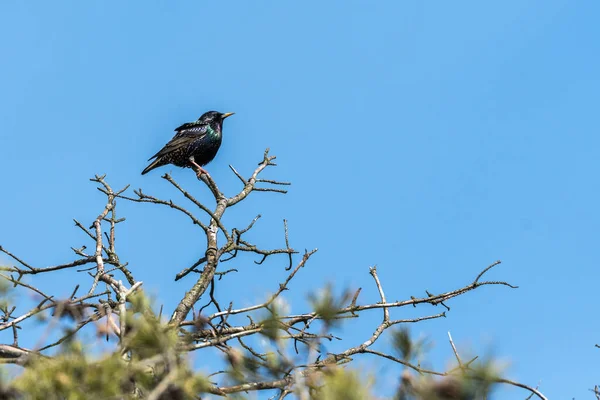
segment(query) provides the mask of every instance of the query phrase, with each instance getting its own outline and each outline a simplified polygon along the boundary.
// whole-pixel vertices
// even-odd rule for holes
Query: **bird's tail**
[[[158,158],[155,160],[143,170],[141,174],[143,175],[154,169],[163,165],[161,158]]]

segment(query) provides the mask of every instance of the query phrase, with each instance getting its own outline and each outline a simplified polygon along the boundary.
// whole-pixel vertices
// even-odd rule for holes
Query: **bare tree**
[[[224,226],[223,217],[229,208],[243,201],[254,192],[286,193],[288,183],[261,178],[263,172],[276,164],[268,149],[250,177],[246,178],[230,166],[243,188],[231,196],[226,196],[209,175],[200,178],[214,197],[214,205],[204,205],[166,173],[162,178],[187,199],[186,206],[137,190],[127,195],[128,187],[114,190],[101,175],[92,179],[106,198],[106,204],[90,226],[75,220],[75,224],[93,244],[91,252],[86,247],[72,248],[76,258],[61,265],[36,267],[1,246],[0,251],[11,257],[16,264],[0,268],[2,278],[14,288],[6,289],[1,306],[0,331],[12,331],[12,341],[0,345],[0,357],[4,363],[16,364],[24,368],[22,375],[13,382],[5,382],[2,387],[4,395],[15,397],[53,392],[55,397],[79,396],[159,399],[228,396],[266,391],[277,400],[292,394],[301,399],[352,398],[370,398],[364,379],[351,371],[355,356],[367,356],[402,365],[406,370],[398,378],[396,398],[461,399],[485,397],[495,384],[518,386],[539,399],[546,399],[537,388],[502,378],[491,364],[461,357],[450,335],[449,342],[456,359],[456,367],[446,371],[436,371],[424,368],[416,361],[421,343],[412,338],[407,327],[421,321],[445,317],[452,299],[485,286],[516,287],[506,282],[485,280],[485,274],[501,262],[496,261],[479,272],[463,286],[436,294],[425,291],[424,295],[399,301],[388,301],[387,288],[373,266],[368,271],[380,297],[363,301],[360,288],[337,296],[328,286],[312,299],[313,308],[299,314],[290,314],[283,305],[282,298],[290,283],[303,269],[317,250],[298,252],[290,246],[287,221],[283,221],[282,237],[285,247],[268,249],[261,248],[251,242],[250,233],[260,214],[242,228]],[[135,279],[135,270],[120,260],[117,248],[117,226],[125,220],[116,216],[117,201],[127,201],[168,207],[188,218],[206,237],[206,251],[195,263],[175,274],[176,281],[192,273],[198,275],[168,318],[156,315],[142,293],[142,282]],[[230,301],[221,303],[214,294],[217,286],[224,284],[237,271],[226,264],[243,253],[256,255],[258,265],[270,257],[284,257],[288,274],[283,282],[273,282],[273,293],[257,304],[241,307]],[[348,343],[336,352],[322,352],[321,343],[331,341],[344,342],[333,333],[340,324],[355,325],[360,314],[378,312],[382,316],[372,334],[359,343]],[[81,280],[67,299],[60,299],[28,282],[27,277],[45,276],[62,270],[77,271]],[[47,332],[33,348],[20,346],[19,331],[32,328],[36,316],[42,316]],[[113,349],[106,354],[94,356],[85,350],[85,330],[94,332],[100,340],[115,338]],[[202,360],[211,360],[215,352],[223,362],[204,365],[214,371],[205,375],[196,372],[184,356],[193,352],[203,352]],[[395,309],[413,307],[423,311],[421,316],[408,319],[393,319]],[[31,307],[25,307],[26,303],[14,301],[16,290],[30,292],[40,300]],[[373,345],[387,332],[395,345],[386,352],[376,350]]]

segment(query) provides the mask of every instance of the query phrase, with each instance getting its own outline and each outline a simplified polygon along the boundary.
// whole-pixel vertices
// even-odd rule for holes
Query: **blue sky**
[[[281,219],[288,218],[293,247],[321,249],[286,295],[299,312],[307,293],[333,280],[338,288],[363,286],[362,301],[377,301],[367,267],[376,263],[390,299],[454,289],[471,281],[481,269],[497,259],[504,261],[488,277],[520,285],[518,290],[487,286],[452,302],[448,318],[413,326],[413,332],[427,334],[436,345],[430,358],[440,369],[453,357],[445,338],[448,330],[461,347],[476,352],[490,351],[509,362],[508,376],[539,388],[551,398],[589,398],[598,378],[600,327],[597,317],[598,247],[598,104],[600,89],[599,3],[595,1],[413,2],[326,1],[322,2],[145,2],[3,2],[0,6],[1,89],[0,94],[1,244],[38,266],[70,260],[70,247],[89,243],[72,225],[72,217],[91,222],[105,201],[87,179],[103,172],[115,187],[128,184],[164,198],[177,197],[160,175],[166,171],[203,200],[211,197],[190,171],[168,167],[141,177],[147,159],[172,137],[173,128],[212,109],[237,112],[225,124],[224,144],[208,170],[229,195],[240,187],[227,164],[248,175],[269,146],[280,164],[266,176],[294,182],[286,196],[259,193],[229,214],[225,222],[230,226],[245,226],[258,212],[264,215],[252,235],[257,244],[274,247],[283,244]],[[192,283],[192,278],[175,283],[171,278],[204,252],[202,237],[183,217],[158,207],[120,203],[121,213],[128,217],[119,244],[137,278],[169,308]],[[240,301],[259,300],[284,276],[283,261],[257,266],[248,261],[220,287],[222,298],[244,294]],[[362,341],[373,325],[347,331],[348,345]],[[379,314],[364,320],[360,324],[377,323]],[[509,398],[523,393],[506,391]]]

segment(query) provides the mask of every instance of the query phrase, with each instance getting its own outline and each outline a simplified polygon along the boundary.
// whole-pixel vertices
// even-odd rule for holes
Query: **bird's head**
[[[204,113],[198,120],[198,122],[208,124],[214,123],[218,123],[220,125],[224,119],[234,114],[233,112],[223,113],[222,113],[215,111],[211,111]]]

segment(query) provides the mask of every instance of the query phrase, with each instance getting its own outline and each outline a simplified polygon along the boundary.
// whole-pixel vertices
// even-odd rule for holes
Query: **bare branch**
[[[25,267],[32,271],[33,271],[36,269],[31,266],[13,254],[6,250],[1,246],[0,247],[0,252],[2,252],[6,254],[18,262]]]
[[[500,378],[496,379],[494,379],[494,382],[508,384],[517,387],[525,389],[536,395],[536,396],[542,400],[547,400],[547,396],[546,398],[540,391],[535,388],[526,385],[521,383],[506,379]]]
[[[382,304],[386,304],[387,303],[383,289],[377,274],[376,267],[377,266],[374,266],[368,269],[370,273],[374,279],[379,293],[381,298],[381,302]],[[390,316],[389,315],[389,310],[387,307],[383,307],[384,313],[384,317],[383,321],[385,322],[389,321]]]
[[[177,281],[189,274],[191,272],[202,263],[206,262],[207,258],[206,256],[203,256],[190,267],[178,273],[175,278],[175,281]]]
[[[227,240],[230,240],[230,235],[228,231],[222,224],[220,220],[209,208],[205,206],[197,200],[181,187],[179,184],[175,182],[169,174],[166,174],[161,177],[166,180],[179,190],[182,194],[191,201],[198,207],[210,215],[212,219],[216,222],[218,226],[226,237]]]
[[[448,332],[448,334],[449,340],[455,356],[459,365],[460,369],[464,369],[463,365],[459,356],[456,348],[452,339],[450,332]]]
[[[18,266],[2,267],[0,277],[43,298],[36,307],[24,310],[7,304],[0,309],[0,330],[13,329],[12,345],[0,343],[0,362],[24,365],[31,354],[37,355],[88,332],[96,326],[96,336],[108,338],[114,332],[118,337],[118,344],[114,344],[115,353],[125,357],[132,368],[149,367],[154,371],[154,387],[142,394],[150,399],[164,398],[173,385],[177,386],[190,375],[180,354],[193,351],[212,351],[224,355],[235,371],[227,371],[219,364],[209,376],[215,380],[228,379],[224,384],[213,383],[208,392],[221,396],[248,391],[276,390],[272,398],[281,399],[319,381],[330,368],[348,363],[361,354],[368,354],[400,364],[420,374],[446,377],[438,381],[446,382],[460,376],[469,379],[480,379],[472,365],[478,357],[465,362],[460,357],[449,331],[449,341],[459,366],[443,373],[411,363],[413,356],[401,358],[373,349],[386,331],[395,326],[446,317],[446,312],[391,320],[392,309],[427,304],[449,308],[445,302],[486,285],[517,287],[502,281],[482,281],[484,275],[501,261],[497,261],[478,273],[474,280],[462,287],[439,294],[430,294],[421,298],[410,296],[403,300],[389,302],[376,266],[368,269],[376,285],[379,299],[358,301],[361,289],[349,291],[338,299],[329,293],[324,302],[331,308],[316,303],[315,310],[293,314],[278,306],[284,291],[289,290],[292,281],[317,250],[305,251],[301,259],[294,264],[292,255],[297,253],[290,245],[287,219],[283,219],[285,248],[265,249],[253,244],[250,231],[261,216],[255,217],[245,228],[228,231],[222,222],[227,209],[246,199],[253,191],[287,193],[282,187],[291,183],[262,178],[261,174],[268,167],[276,165],[267,148],[262,159],[249,178],[244,178],[234,167],[229,167],[244,186],[230,198],[221,191],[211,176],[204,174],[199,178],[212,193],[215,203],[209,207],[201,202],[166,173],[163,179],[195,206],[188,210],[170,200],[163,200],[136,190],[137,198],[124,195],[125,189],[114,191],[100,175],[92,179],[107,198],[102,210],[89,228],[75,220],[75,225],[94,241],[94,253],[84,247],[71,247],[79,259],[66,264],[38,269],[0,247],[1,251],[16,261]],[[117,255],[117,225],[126,219],[116,217],[116,202],[119,197],[137,203],[151,203],[169,207],[183,214],[201,228],[206,238],[206,252],[190,267],[184,269],[175,276],[178,281],[193,271],[200,274],[174,308],[167,326],[151,325],[157,334],[178,334],[176,343],[170,339],[171,346],[148,356],[137,354],[133,344],[138,318],[144,318],[146,311],[140,312],[138,302],[131,302],[133,294],[141,288],[142,282],[136,281]],[[241,252],[257,254],[256,264],[261,264],[270,256],[285,254],[287,275],[274,292],[257,304],[234,308],[234,303],[214,294],[221,293],[221,286],[238,276],[222,277],[241,268],[220,269],[218,264],[235,258]],[[22,281],[23,276],[55,271],[88,264],[92,264],[81,269],[85,277],[90,276],[94,279],[87,295],[76,298],[78,284],[66,300],[58,300],[27,282]],[[325,352],[323,343],[341,338],[333,335],[332,327],[369,310],[384,313],[381,322],[354,346],[335,347],[336,352]],[[66,331],[58,334],[53,333],[49,341],[43,334],[39,342],[45,346],[28,350],[19,346],[19,331],[26,320],[49,309],[55,310],[47,331],[60,322]],[[493,382],[513,385],[527,390],[541,399],[546,399],[537,389],[507,379],[497,378]],[[162,306],[157,317],[151,309],[147,311],[153,324],[161,324]],[[129,283],[128,287],[110,272],[121,270]],[[268,313],[266,319],[254,323],[255,311]],[[106,292],[94,294],[99,283],[106,284]],[[202,312],[208,307],[215,312],[207,316]],[[265,346],[262,336],[270,341]]]
[[[421,374],[428,374],[432,375],[445,376],[446,373],[429,370],[420,367],[412,364],[408,362],[392,356],[387,354],[383,353],[367,348],[361,352],[376,355],[380,357],[385,358],[390,360],[408,367],[412,369]]]
[[[232,165],[229,165],[229,167],[240,180],[245,186],[247,183],[247,182],[238,172]]]
[[[487,267],[479,274],[478,275],[474,281],[474,284],[477,284],[480,278],[487,272],[494,267],[500,264],[501,264],[501,260],[498,260],[496,261]]]
[[[272,304],[275,300],[283,291],[287,290],[287,286],[294,277],[299,270],[299,269],[303,267],[309,259],[318,249],[313,250],[305,253],[302,259],[288,276],[284,282],[280,284],[278,289],[268,300],[263,303],[256,305],[240,309],[230,310],[223,312],[218,312],[208,317],[209,320],[212,320],[218,317],[228,314],[232,315],[236,314],[245,313],[251,311],[260,309],[265,308]]]
[[[272,162],[277,158],[274,156],[269,156],[269,150],[268,147],[265,151],[263,159],[258,165],[251,177],[246,183],[241,191],[236,195],[228,199],[227,200],[227,206],[232,206],[238,203],[243,200],[254,190],[258,190],[255,186],[257,179],[258,175],[268,166],[272,166],[277,165]],[[270,191],[277,191],[281,193],[285,193],[287,191],[280,191],[274,189]]]
[[[134,198],[126,196],[120,195],[118,197],[134,202],[143,203],[152,203],[157,204],[164,205],[177,210],[189,217],[194,224],[199,226],[205,231],[209,228],[205,225],[190,212],[182,207],[176,204],[171,200],[167,201],[158,199],[158,198],[148,195],[147,195],[140,190],[142,189],[134,190],[134,192],[139,198]]]

